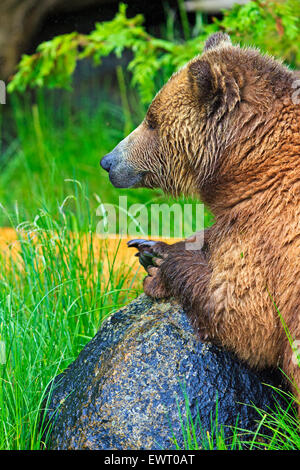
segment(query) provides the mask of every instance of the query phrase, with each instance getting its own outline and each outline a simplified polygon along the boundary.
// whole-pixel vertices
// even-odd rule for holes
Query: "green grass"
[[[119,194],[124,194],[124,192],[114,189],[108,180],[108,176],[99,166],[100,158],[112,149],[124,136],[124,117],[121,107],[103,99],[95,110],[91,110],[88,103],[84,103],[80,108],[74,109],[70,94],[66,92],[61,93],[51,92],[46,94],[42,91],[38,95],[36,104],[32,104],[24,98],[11,97],[13,112],[13,125],[16,136],[1,156],[0,201],[11,214],[15,213],[14,204],[17,200],[20,215],[24,217],[34,217],[39,208],[46,205],[49,210],[57,209],[57,203],[69,195],[72,184],[65,180],[77,180],[86,186],[91,196],[90,201],[92,211],[98,204],[92,194],[99,193],[104,202],[117,202]],[[127,192],[131,202],[138,202],[153,197],[153,193],[138,190]],[[2,217],[1,226],[8,222]]]
[[[253,405],[246,405],[252,407],[256,412],[256,431],[251,431],[239,427],[238,416],[235,424],[228,429],[225,436],[225,427],[218,422],[218,400],[216,396],[214,418],[211,414],[210,423],[210,429],[206,430],[202,427],[200,415],[198,410],[196,417],[192,417],[189,401],[185,388],[182,389],[185,402],[185,408],[183,414],[178,404],[178,414],[181,427],[181,435],[172,431],[172,435],[171,439],[177,450],[270,450],[283,450],[287,451],[296,450],[300,450],[300,441],[299,424],[297,412],[293,405],[294,399],[292,394],[272,386],[267,385],[273,389],[275,402],[275,410],[263,410]],[[179,440],[184,442],[184,449],[178,445]],[[275,399],[281,397],[281,404]]]
[[[39,410],[48,382],[75,359],[84,346],[96,333],[104,317],[122,306],[138,295],[139,291],[125,284],[131,269],[116,270],[114,266],[115,258],[111,260],[109,275],[103,276],[103,267],[107,254],[104,240],[101,246],[100,257],[96,259],[92,248],[93,232],[84,231],[81,237],[71,235],[70,227],[75,230],[74,213],[66,211],[59,221],[54,221],[50,214],[45,212],[31,224],[21,224],[19,230],[26,234],[20,238],[21,250],[18,256],[7,258],[2,253],[0,267],[0,339],[5,345],[6,358],[5,363],[0,365],[0,449],[38,449],[41,445],[38,427]],[[83,243],[83,234],[87,235],[87,243]],[[82,253],[86,259],[83,263]]]

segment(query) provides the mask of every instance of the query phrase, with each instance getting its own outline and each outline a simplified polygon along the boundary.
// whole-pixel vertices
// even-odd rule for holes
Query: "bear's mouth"
[[[128,172],[120,171],[119,172],[117,168],[109,171],[109,178],[114,187],[119,188],[136,188],[141,187],[143,186],[142,181],[143,183],[143,174],[132,173]]]

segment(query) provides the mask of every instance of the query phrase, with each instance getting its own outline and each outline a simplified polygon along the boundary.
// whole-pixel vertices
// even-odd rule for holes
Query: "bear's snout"
[[[142,181],[143,173],[136,170],[128,161],[126,157],[126,147],[122,141],[116,148],[102,158],[100,162],[101,167],[109,173],[109,178],[111,182],[115,187],[120,188],[125,188],[136,187],[140,186]]]

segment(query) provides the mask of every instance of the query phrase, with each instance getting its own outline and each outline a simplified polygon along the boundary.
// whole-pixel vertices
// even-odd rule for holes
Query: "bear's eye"
[[[156,127],[156,122],[154,118],[151,114],[148,114],[146,118],[146,122],[148,127],[150,130],[154,130]]]
[[[148,125],[148,127],[150,130],[154,130],[155,128],[155,126],[153,122],[149,121],[147,121]]]

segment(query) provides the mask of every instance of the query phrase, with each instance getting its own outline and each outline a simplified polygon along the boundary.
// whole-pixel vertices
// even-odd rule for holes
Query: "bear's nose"
[[[113,162],[114,157],[113,156],[111,153],[109,153],[102,158],[100,162],[101,167],[108,172],[109,172]]]

